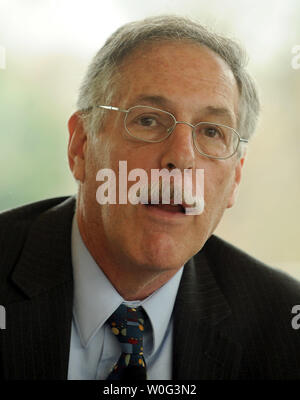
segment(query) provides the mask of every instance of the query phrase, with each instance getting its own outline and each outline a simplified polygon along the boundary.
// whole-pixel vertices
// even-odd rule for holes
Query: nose
[[[190,124],[183,122],[177,122],[171,135],[165,140],[164,145],[164,149],[161,160],[161,168],[166,168],[170,170],[176,168],[177,168],[183,171],[185,169],[193,169],[195,166],[195,149],[193,144],[192,131],[192,127]]]

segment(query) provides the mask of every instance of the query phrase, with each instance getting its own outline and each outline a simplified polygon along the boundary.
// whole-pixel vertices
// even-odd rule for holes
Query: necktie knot
[[[121,345],[122,353],[117,363],[114,367],[108,379],[129,379],[129,371],[134,371],[134,379],[145,379],[145,370],[146,366],[143,354],[143,336],[145,319],[142,307],[132,308],[121,304],[108,320],[110,326],[113,334],[117,337]],[[140,376],[144,376],[144,378],[138,377]]]

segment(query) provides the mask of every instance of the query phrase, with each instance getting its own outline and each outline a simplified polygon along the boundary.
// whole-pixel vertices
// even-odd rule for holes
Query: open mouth
[[[185,209],[182,205],[162,204],[147,204],[145,205],[149,208],[152,208],[166,212],[171,213],[180,213],[185,214]]]

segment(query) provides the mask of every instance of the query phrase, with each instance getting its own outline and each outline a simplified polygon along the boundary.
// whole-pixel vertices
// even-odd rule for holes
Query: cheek
[[[106,168],[110,167],[111,160],[112,144],[110,139],[108,138],[106,133],[100,133],[97,138],[93,139],[90,145],[90,158],[93,163],[98,169],[102,168]]]
[[[231,196],[234,189],[234,172],[230,169],[220,168],[220,169],[212,171],[205,170],[205,182],[204,193],[207,210],[222,210],[226,208],[229,200]]]

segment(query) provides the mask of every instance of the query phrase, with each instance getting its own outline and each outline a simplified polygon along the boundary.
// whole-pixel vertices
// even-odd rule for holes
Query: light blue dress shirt
[[[113,366],[117,362],[121,352],[120,345],[106,321],[121,303],[134,307],[142,305],[148,316],[145,323],[144,346],[144,354],[147,367],[148,379],[159,380],[163,379],[170,380],[172,376],[172,313],[182,273],[183,267],[164,285],[142,301],[125,301],[116,290],[96,263],[86,247],[80,235],[77,223],[74,216],[72,230],[72,259],[74,279],[74,300],[68,375],[68,380],[105,380]]]

